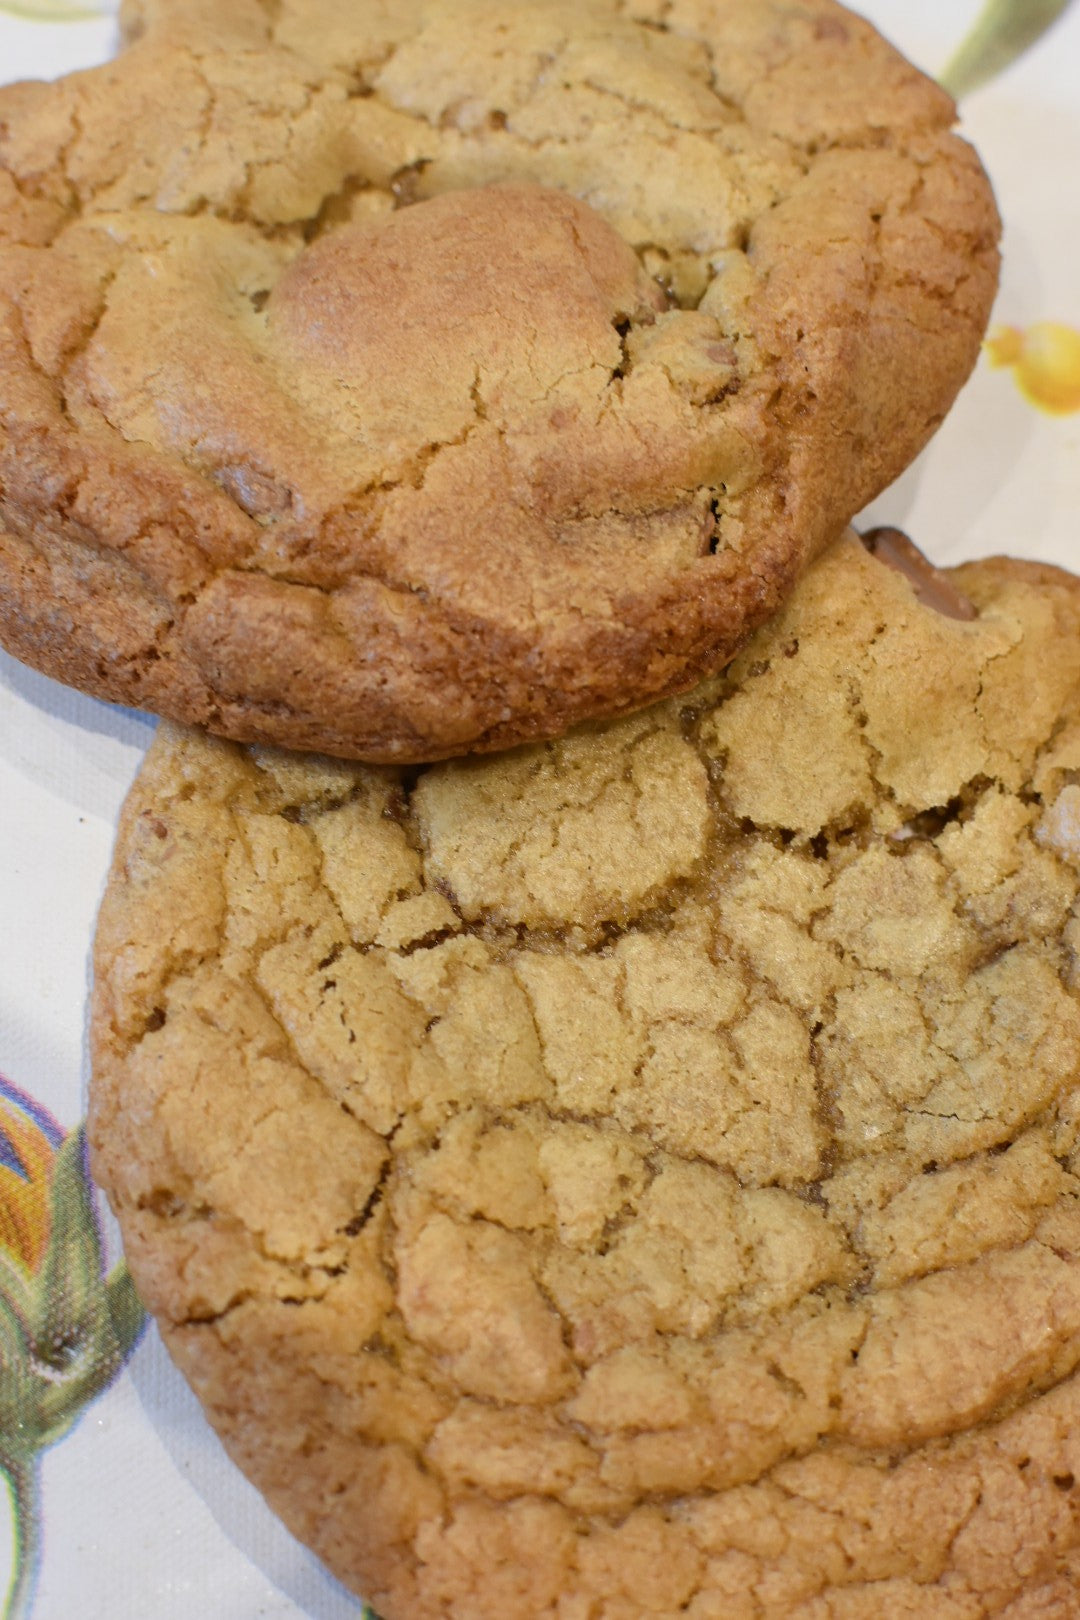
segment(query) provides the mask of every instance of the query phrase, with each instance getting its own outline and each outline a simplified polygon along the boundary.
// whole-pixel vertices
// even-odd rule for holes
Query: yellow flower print
[[[1050,321],[1037,323],[1024,330],[1013,327],[1001,327],[991,333],[984,346],[991,364],[996,367],[1011,367],[1018,387],[1029,401],[1048,413],[1062,415],[1080,411],[1080,332],[1066,325]]]
[[[47,1244],[50,1225],[50,1188],[53,1160],[62,1138],[51,1120],[30,1101],[0,1079],[0,1249],[18,1262],[28,1274],[36,1271]]]
[[[143,1311],[123,1265],[104,1275],[99,1233],[85,1164],[85,1145],[81,1128],[67,1135],[38,1104],[0,1076],[0,1486],[6,1483],[13,1515],[15,1543],[11,1584],[0,1608],[3,1620],[25,1620],[31,1608],[40,1553],[39,1453],[66,1434],[88,1404],[111,1382],[133,1347],[143,1323]]]

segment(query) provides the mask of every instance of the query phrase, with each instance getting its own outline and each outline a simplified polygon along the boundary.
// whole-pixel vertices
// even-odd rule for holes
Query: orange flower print
[[[6,1478],[14,1525],[13,1573],[2,1611],[3,1620],[25,1620],[32,1606],[42,1527],[38,1480],[40,1452],[66,1434],[88,1404],[112,1381],[136,1342],[144,1316],[127,1271],[122,1265],[103,1276],[100,1238],[88,1180],[82,1129],[66,1134],[35,1101],[0,1076],[0,1473]]]
[[[0,1248],[32,1274],[37,1268],[49,1238],[49,1190],[53,1161],[63,1135],[48,1114],[0,1077]]]
[[[1050,414],[1062,415],[1080,411],[1080,332],[1062,323],[1043,321],[1024,330],[1005,325],[990,333],[984,347],[992,366],[1011,368],[1019,390],[1031,403]]]

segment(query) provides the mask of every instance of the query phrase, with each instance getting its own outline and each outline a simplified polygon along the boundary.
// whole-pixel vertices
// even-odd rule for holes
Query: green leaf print
[[[60,0],[0,0],[0,12],[30,21],[49,22],[82,21],[102,15],[102,6],[65,4]]]
[[[114,1357],[117,1367],[128,1358],[146,1322],[144,1308],[136,1292],[134,1284],[125,1264],[121,1262],[106,1278],[106,1300],[115,1346]]]
[[[973,27],[941,75],[939,81],[958,100],[996,77],[1033,44],[1067,8],[1072,0],[987,0]]]

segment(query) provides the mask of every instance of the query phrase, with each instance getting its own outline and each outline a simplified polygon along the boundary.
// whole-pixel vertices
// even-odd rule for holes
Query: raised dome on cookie
[[[117,1210],[137,1285],[232,1453],[294,1530],[388,1620],[562,1620],[568,1615],[821,1620],[822,1616],[1071,1614],[1080,1595],[1080,988],[1080,585],[1058,571],[1004,561],[971,565],[953,575],[978,615],[961,621],[919,604],[906,580],[848,540],[814,564],[784,610],[724,674],[685,698],[498,758],[399,772],[216,742],[164,729],[127,804],[96,946],[92,1120],[95,1166]]]
[[[951,101],[832,0],[686,0],[624,9],[612,0],[416,0],[398,5],[320,0],[149,0],[127,9],[132,42],[116,62],[82,75],[0,91],[0,636],[13,652],[72,683],[237,737],[392,762],[502,747],[685,689],[728,659],[747,632],[775,609],[806,562],[926,442],[973,363],[995,284],[997,221],[987,183],[971,151],[950,133]]]

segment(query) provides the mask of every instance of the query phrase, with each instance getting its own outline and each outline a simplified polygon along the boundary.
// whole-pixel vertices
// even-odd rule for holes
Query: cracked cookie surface
[[[783,611],[725,672],[682,699],[497,758],[405,771],[244,748],[165,726],[127,803],[96,942],[91,1125],[95,1169],[117,1212],[137,1285],[228,1447],[293,1529],[388,1620],[720,1620],[1068,1615],[1080,1595],[1080,785],[1080,584],[1056,570],[998,560],[953,571],[978,616],[951,620],[918,603],[907,581],[846,538],[813,565]]]
[[[497,1],[147,0],[127,7],[128,48],[106,68],[0,91],[0,637],[15,654],[76,685],[238,738],[377,760],[430,759],[532,739],[684,689],[721,664],[777,605],[810,557],[910,459],[937,425],[974,360],[995,284],[997,218],[975,156],[949,132],[953,104],[860,21],[827,0],[573,0]]]

